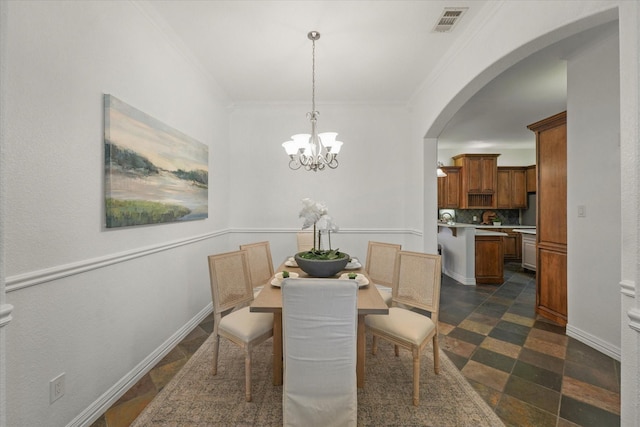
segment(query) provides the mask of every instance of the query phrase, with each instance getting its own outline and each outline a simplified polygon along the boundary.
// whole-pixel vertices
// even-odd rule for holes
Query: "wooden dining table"
[[[274,314],[273,327],[273,385],[283,385],[283,348],[282,325],[282,295],[281,288],[270,284],[272,278],[263,288],[250,305],[250,312],[269,312]],[[356,367],[357,385],[360,388],[364,387],[365,377],[365,354],[366,350],[365,327],[365,316],[369,314],[388,314],[389,310],[378,290],[373,283],[358,289],[357,307],[358,311],[357,328],[357,363]],[[297,267],[286,266],[284,261],[278,268],[276,273],[284,270],[299,274],[299,278],[307,278],[311,277]],[[343,273],[361,273],[371,282],[362,267],[358,269],[345,270],[332,277],[337,279]]]

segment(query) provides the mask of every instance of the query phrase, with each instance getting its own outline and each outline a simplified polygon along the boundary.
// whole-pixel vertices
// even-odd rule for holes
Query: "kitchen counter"
[[[496,231],[494,229],[522,230],[522,234],[535,234],[536,226],[511,225],[505,224],[499,226],[478,224],[458,223],[449,224],[438,221],[438,242],[442,248],[443,273],[463,284],[468,285],[476,285],[476,235],[482,239],[486,239],[490,237],[501,237],[508,236],[506,232]]]
[[[461,228],[474,228],[478,229],[479,228],[486,229],[497,228],[520,229],[535,229],[536,227],[535,225],[531,226],[527,225],[509,224],[496,225],[490,224],[492,225],[477,224],[461,223],[457,223],[449,224],[442,222],[437,222],[438,227]]]
[[[525,229],[519,229],[521,228],[515,229],[513,229],[513,232],[518,232],[523,234],[527,234],[536,235],[536,231],[535,226],[533,229],[529,228]]]
[[[503,232],[485,230],[483,229],[476,229],[475,234],[477,236],[508,236],[508,234]]]

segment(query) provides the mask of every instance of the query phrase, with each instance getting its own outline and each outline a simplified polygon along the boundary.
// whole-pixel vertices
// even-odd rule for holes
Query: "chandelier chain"
[[[314,115],[316,114],[315,107],[315,38],[312,38],[312,110],[311,114]]]

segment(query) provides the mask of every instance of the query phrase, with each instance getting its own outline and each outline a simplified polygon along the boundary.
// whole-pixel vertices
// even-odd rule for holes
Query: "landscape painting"
[[[172,128],[110,95],[104,94],[105,199],[106,227],[112,228],[204,219],[208,217],[208,146]]]

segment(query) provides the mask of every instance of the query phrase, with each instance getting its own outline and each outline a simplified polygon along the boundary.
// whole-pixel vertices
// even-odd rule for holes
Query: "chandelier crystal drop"
[[[326,166],[334,170],[338,165],[337,156],[343,143],[336,140],[337,133],[331,132],[317,133],[317,120],[319,113],[315,108],[315,41],[320,38],[320,33],[316,31],[312,31],[308,33],[308,37],[312,42],[312,110],[306,114],[311,123],[311,134],[297,134],[292,136],[290,141],[284,142],[282,145],[290,158],[289,166],[291,170],[296,170],[302,167],[309,171],[316,171],[323,170]]]

